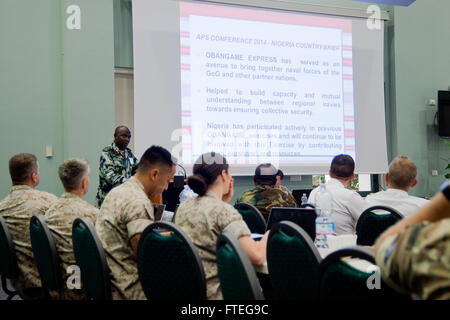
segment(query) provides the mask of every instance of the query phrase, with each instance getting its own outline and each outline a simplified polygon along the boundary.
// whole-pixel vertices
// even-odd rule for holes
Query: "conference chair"
[[[62,278],[59,257],[58,258],[56,247],[52,236],[42,216],[33,216],[30,221],[30,237],[35,263],[39,272],[45,297],[47,299],[51,299],[49,289],[57,292],[60,300],[64,300],[64,284]]]
[[[379,206],[373,206],[365,210],[360,216],[357,222],[356,228],[357,240],[357,245],[366,246],[372,246],[375,242],[378,237],[387,229],[403,218],[402,214],[392,208],[385,206],[377,205]],[[389,213],[385,214],[381,214],[374,212],[377,210],[382,210]]]
[[[42,298],[42,288],[23,288],[19,280],[19,273],[14,244],[8,228],[4,219],[0,216],[0,272],[2,289],[7,295],[7,300],[12,300],[17,295],[24,300],[36,300]],[[7,280],[13,284],[14,290],[9,290]]]
[[[375,265],[375,259],[373,250],[359,246],[355,246],[341,249],[330,254],[321,261],[319,268],[319,279],[316,292],[316,296],[321,300],[385,300],[410,299],[407,297],[399,294],[392,290],[381,278],[379,271]],[[371,263],[362,269],[351,264],[352,259],[354,263],[356,259],[364,260]]]
[[[224,300],[263,300],[264,298],[260,284],[256,275],[256,273],[247,255],[236,237],[227,233],[223,233],[218,238],[216,244],[216,255],[219,279]]]
[[[138,271],[141,284],[147,299],[152,300],[206,300],[206,283],[204,269],[199,255],[196,248],[188,236],[181,228],[170,222],[155,222],[147,227],[142,234],[138,246]]]
[[[86,294],[87,300],[112,300],[111,291],[110,270],[108,266],[104,249],[101,242],[98,237],[94,228],[90,221],[84,218],[78,218],[74,220],[72,227],[72,242],[75,259],[81,273],[81,282]]]
[[[294,223],[289,221],[284,221],[274,225],[269,234],[267,246],[267,261],[270,278],[277,299],[288,300],[313,299],[314,297],[320,263],[322,259],[310,236],[301,227]]]
[[[245,222],[249,228],[252,233],[264,234],[266,229],[266,222],[263,216],[259,210],[254,206],[250,204],[241,202],[236,204],[235,203],[235,207],[242,216]]]

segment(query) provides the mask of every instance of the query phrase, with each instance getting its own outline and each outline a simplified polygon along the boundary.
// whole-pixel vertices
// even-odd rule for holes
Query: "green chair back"
[[[266,230],[266,222],[263,216],[257,208],[250,204],[246,203],[238,203],[234,206],[242,216],[248,227],[252,233],[264,234]]]
[[[388,300],[409,299],[409,297],[399,294],[394,291],[380,278],[380,288],[369,288],[368,283],[374,282],[368,277],[382,277],[379,275],[374,275],[375,271],[360,271],[341,259],[345,257],[351,257],[366,260],[375,265],[374,252],[363,247],[355,246],[336,251],[328,255],[321,263],[319,267],[319,278],[317,294],[319,299],[324,300]]]
[[[224,300],[262,300],[264,299],[261,288],[254,269],[248,257],[237,239],[230,234],[224,233],[218,237],[216,245],[216,253],[218,272],[222,293]]]
[[[30,223],[30,237],[34,258],[41,280],[43,288],[48,296],[48,289],[56,291],[59,293],[59,298],[64,300],[63,283],[55,244],[52,236],[42,216],[32,216]]]
[[[88,299],[101,300],[111,300],[111,286],[109,273],[109,269],[103,247],[91,223],[86,218],[78,218],[73,222],[72,229],[72,239],[74,254],[77,264],[81,272],[81,282],[88,298]]]
[[[139,278],[146,297],[150,300],[206,300],[206,283],[204,271],[202,263],[196,248],[183,230],[174,224],[169,222],[157,222],[148,226],[144,231],[141,236],[138,247],[138,266]],[[161,230],[165,230],[168,234],[161,234]]]
[[[400,213],[393,209],[385,206],[374,206],[365,210],[361,215],[358,220],[356,227],[357,241],[357,245],[366,246],[372,246],[375,242],[378,237],[388,228],[396,223],[404,217]],[[389,212],[388,214],[378,214],[374,212],[376,210],[383,210]]]
[[[0,276],[10,279],[17,279],[17,263],[14,246],[9,230],[4,219],[0,216]]]
[[[284,221],[274,225],[269,234],[267,246],[267,260],[270,279],[277,299],[286,300],[314,299],[319,270],[319,265],[322,259],[311,238],[301,227],[294,223],[289,221]]]

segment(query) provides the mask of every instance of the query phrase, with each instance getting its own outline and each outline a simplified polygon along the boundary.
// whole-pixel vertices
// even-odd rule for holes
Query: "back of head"
[[[219,154],[214,152],[209,152],[211,153],[206,153],[200,156],[196,161],[193,168],[193,175],[189,177],[188,182],[189,187],[196,193],[201,197],[201,196],[205,195],[208,189],[216,180],[219,175],[221,175],[223,170],[228,171],[229,166],[226,160],[223,156]]]
[[[330,170],[330,174],[332,178],[335,178],[347,180],[351,178],[354,172],[355,164],[355,163],[352,157],[348,155],[342,154],[341,154],[334,157],[331,163]]]
[[[275,185],[277,180],[276,178],[278,174],[278,171],[272,164],[268,163],[263,163],[265,164],[260,164],[255,170],[254,181],[256,185],[269,185],[273,186]]]
[[[152,169],[157,167],[166,166],[170,168],[175,165],[176,161],[172,156],[169,151],[164,148],[160,146],[152,146],[146,150],[139,161],[138,172],[143,173],[147,172]]]
[[[38,165],[36,156],[32,154],[26,153],[22,153],[13,156],[9,161],[9,170],[11,178],[13,184],[22,184],[26,182],[30,179],[32,173],[37,172]]]
[[[59,167],[58,173],[61,181],[65,190],[69,192],[79,189],[82,181],[87,175],[89,171],[89,164],[87,160],[82,158],[70,158],[63,162]]]
[[[417,168],[415,164],[411,160],[411,159],[405,156],[399,156],[394,159],[391,163],[389,167],[389,183],[391,187],[402,189],[407,189],[411,187],[415,180],[417,176]]]

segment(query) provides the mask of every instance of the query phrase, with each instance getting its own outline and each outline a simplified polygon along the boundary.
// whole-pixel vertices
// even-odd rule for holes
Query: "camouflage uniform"
[[[80,300],[86,298],[82,290],[73,289],[69,290],[66,285],[67,279],[71,274],[66,272],[68,267],[76,264],[72,243],[72,227],[73,221],[77,218],[87,218],[90,222],[94,224],[99,210],[82,199],[78,195],[68,192],[64,192],[60,199],[53,203],[47,211],[45,217],[46,222],[52,234],[61,263],[61,272],[65,289],[65,299],[70,300]]]
[[[154,221],[153,205],[144,191],[144,187],[137,178],[133,177],[123,184],[113,189],[106,197],[98,215],[96,225],[96,231],[104,247],[111,273],[112,296],[114,300],[139,300],[146,299],[138,277],[137,262],[134,256],[130,241],[135,236],[143,232],[145,228]]]
[[[100,159],[99,176],[99,185],[96,199],[98,208],[100,208],[103,201],[110,190],[116,186],[123,183],[136,173],[138,165],[138,161],[129,148],[122,150],[119,149],[114,142],[109,146],[105,147],[102,151]]]
[[[267,185],[257,185],[254,189],[245,191],[237,200],[236,203],[242,202],[251,204],[257,207],[266,219],[267,220],[270,213],[271,208],[276,207],[298,207],[295,199],[290,192],[286,192],[280,188],[275,187]]]
[[[378,251],[376,258],[377,264],[380,268],[382,278],[390,285],[400,291],[406,293],[414,293],[418,295],[423,299],[450,299],[450,219],[445,219],[438,222],[432,223],[427,222],[407,227],[397,235],[393,235],[385,239],[382,243]]]
[[[197,248],[204,267],[207,287],[207,299],[217,300],[222,299],[222,295],[216,261],[216,245],[217,237],[224,232],[229,232],[238,238],[246,235],[250,235],[250,231],[239,213],[229,204],[222,201],[218,196],[211,192],[207,192],[205,196],[192,198],[187,200],[180,205],[177,211],[175,223],[181,227],[190,237]]]
[[[41,287],[41,282],[39,274],[35,264],[30,240],[29,223],[32,216],[37,215],[44,215],[49,206],[58,199],[55,195],[45,192],[36,190],[26,185],[17,185],[12,187],[10,192],[0,203],[0,214],[4,219],[10,232],[15,248],[19,273],[19,281],[24,288]]]

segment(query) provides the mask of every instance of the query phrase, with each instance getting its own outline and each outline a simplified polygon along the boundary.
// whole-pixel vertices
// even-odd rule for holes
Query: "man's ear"
[[[156,180],[158,175],[160,174],[159,170],[158,168],[154,168],[150,170],[148,174],[149,175],[149,179],[152,181]]]
[[[82,189],[87,193],[88,191],[89,186],[89,182],[87,177],[86,177],[82,179],[81,184]]]
[[[33,185],[37,185],[39,178],[38,174],[37,172],[33,172],[32,174],[31,172],[31,180],[33,184]]]
[[[411,186],[411,188],[417,185],[418,181],[416,178]]]

